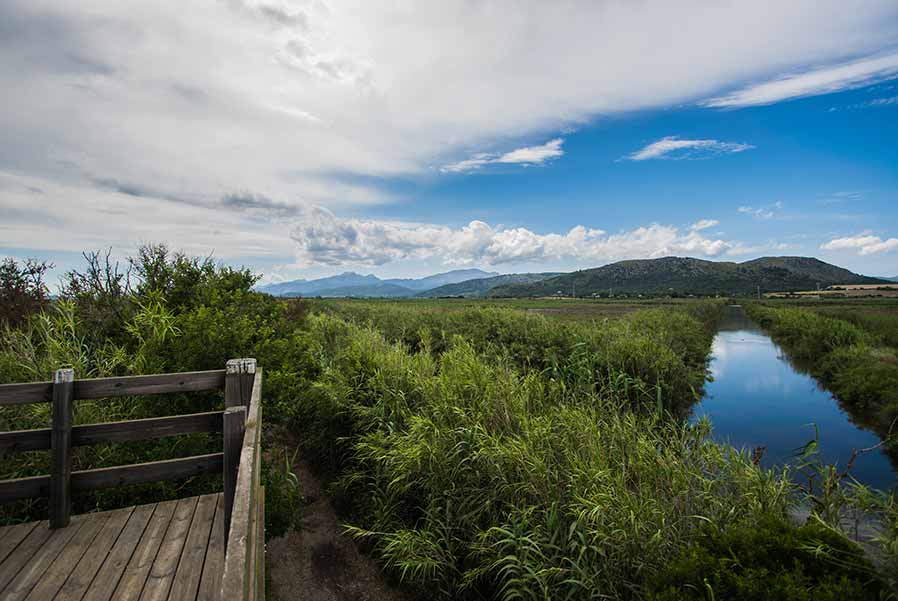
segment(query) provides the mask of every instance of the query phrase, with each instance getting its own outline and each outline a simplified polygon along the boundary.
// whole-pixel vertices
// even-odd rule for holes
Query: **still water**
[[[715,439],[750,449],[766,445],[762,463],[766,467],[788,463],[795,455],[796,449],[814,437],[813,423],[819,428],[821,460],[843,466],[850,459],[853,449],[868,448],[880,442],[878,436],[853,424],[848,414],[840,408],[838,401],[811,377],[795,368],[782,351],[737,305],[729,308],[714,340],[710,368],[713,378],[706,386],[705,398],[693,408],[693,419],[706,414],[712,421]],[[862,454],[856,461],[852,473],[860,482],[882,489],[892,488],[898,480],[887,456],[878,450]]]

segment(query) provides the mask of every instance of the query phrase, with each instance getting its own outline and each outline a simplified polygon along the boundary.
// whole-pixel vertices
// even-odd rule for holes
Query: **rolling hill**
[[[536,282],[560,275],[557,271],[547,273],[532,273],[499,275],[494,277],[480,278],[452,284],[447,284],[420,293],[416,296],[429,298],[463,296],[468,297],[474,297],[485,296],[489,291],[498,286],[514,284],[527,284]]]
[[[621,261],[598,268],[583,270],[546,279],[535,283],[502,285],[494,288],[487,293],[490,297],[520,297],[562,295],[588,296],[608,292],[619,293],[666,294],[670,293],[748,295],[756,293],[759,287],[762,292],[808,290],[838,284],[878,284],[886,280],[863,276],[813,258],[803,257],[766,257],[740,263],[711,261],[689,258],[666,257],[655,259]]]

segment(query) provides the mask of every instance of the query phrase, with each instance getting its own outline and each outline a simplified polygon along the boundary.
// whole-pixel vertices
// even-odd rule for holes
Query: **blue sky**
[[[767,255],[810,255],[868,274],[898,276],[898,6],[888,1],[865,0],[860,8],[826,0],[710,5],[704,2],[422,3],[373,7],[369,3],[245,0],[185,7],[172,0],[138,8],[100,0],[68,6],[39,1],[3,3],[0,15],[0,80],[8,102],[0,117],[0,255],[47,259],[60,271],[81,265],[80,251],[110,247],[120,259],[148,241],[254,268],[271,281],[355,271],[396,278],[472,266],[503,272],[566,270],[598,266],[619,259],[678,255],[736,262]]]

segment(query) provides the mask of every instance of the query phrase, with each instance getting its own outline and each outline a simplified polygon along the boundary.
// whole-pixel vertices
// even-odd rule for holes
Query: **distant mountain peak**
[[[413,296],[417,293],[441,286],[481,278],[488,278],[500,275],[495,272],[488,272],[475,268],[453,270],[420,278],[381,279],[372,274],[363,275],[352,271],[345,271],[337,275],[309,280],[302,279],[260,286],[257,290],[278,296],[349,296],[386,297]]]

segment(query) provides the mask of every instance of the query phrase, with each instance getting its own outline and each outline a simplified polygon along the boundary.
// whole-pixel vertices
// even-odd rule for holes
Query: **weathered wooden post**
[[[224,522],[224,541],[226,550],[228,540],[236,490],[238,471],[245,430],[246,410],[245,406],[235,406],[226,408],[223,417],[223,473],[224,507],[225,511]]]
[[[225,547],[227,542],[234,502],[239,464],[245,429],[245,424],[249,408],[256,368],[256,360],[251,358],[230,359],[226,365],[225,388],[225,411],[223,417],[223,445],[224,465],[223,469],[225,520],[224,518],[225,536]]]
[[[73,415],[74,369],[60,369],[54,373],[52,393],[51,461],[49,508],[49,528],[63,528],[69,524],[71,509],[71,438]]]
[[[225,406],[228,407],[242,405],[249,409],[249,405],[251,396],[256,368],[256,360],[252,358],[230,359],[226,365],[225,396]]]

